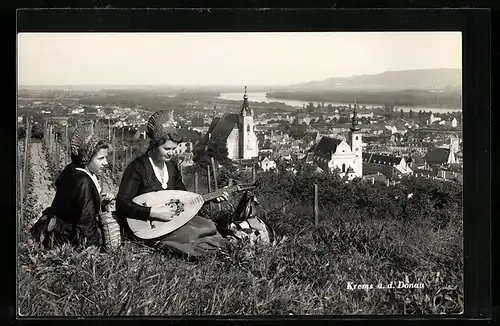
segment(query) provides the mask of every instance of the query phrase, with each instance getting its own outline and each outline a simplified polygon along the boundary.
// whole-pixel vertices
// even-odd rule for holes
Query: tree
[[[217,179],[218,184],[225,185],[229,184],[229,179],[234,178],[237,174],[237,168],[232,165],[226,164],[219,168],[217,172]]]
[[[25,126],[21,126],[17,128],[18,132],[18,139],[21,139],[26,137],[26,128]]]
[[[215,137],[208,140],[206,139],[202,140],[195,146],[194,153],[193,161],[203,167],[205,167],[211,164],[211,157],[218,163],[222,164],[226,164],[230,162],[230,160],[228,157],[228,151],[227,147],[226,142],[218,138]]]
[[[413,117],[413,111],[411,110],[410,109],[409,114],[410,119],[414,118]]]
[[[266,149],[271,148],[272,144],[271,140],[270,139],[266,139],[263,144],[262,149]]]
[[[307,112],[312,113],[314,112],[315,108],[313,102],[309,102],[306,108]]]
[[[345,116],[341,116],[337,121],[337,123],[344,124],[344,123],[348,123],[350,122],[349,118]]]
[[[34,124],[32,127],[31,132],[31,137],[33,138],[42,139],[44,135],[44,128],[42,125],[38,124]]]
[[[204,125],[204,119],[201,117],[193,117],[191,120],[191,125],[194,127],[203,127]]]
[[[404,118],[404,112],[402,108],[400,111],[400,118]]]
[[[304,125],[298,125],[296,124],[289,127],[288,133],[291,137],[295,139],[299,139],[303,138],[306,134],[307,127]]]

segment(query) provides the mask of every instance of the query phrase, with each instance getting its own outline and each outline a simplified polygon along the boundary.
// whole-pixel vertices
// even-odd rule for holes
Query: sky
[[[18,85],[191,85],[286,85],[337,77],[346,77],[367,74],[377,74],[386,71],[438,68],[462,68],[461,32],[342,32],[312,33],[302,32],[298,33],[18,33],[17,43],[18,73]]]

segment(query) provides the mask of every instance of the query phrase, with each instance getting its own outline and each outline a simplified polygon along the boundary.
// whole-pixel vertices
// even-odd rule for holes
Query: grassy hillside
[[[359,182],[347,185],[332,174],[313,175],[306,167],[295,176],[288,173],[258,175],[261,182],[256,194],[262,205],[260,214],[276,232],[276,241],[273,245],[252,247],[245,243],[233,245],[228,251],[217,256],[188,261],[170,253],[163,253],[128,243],[115,252],[100,253],[91,247],[79,253],[68,247],[42,252],[32,244],[26,232],[27,226],[21,225],[19,255],[19,306],[22,315],[257,315],[416,314],[462,313],[463,309],[463,284],[461,186],[430,181],[421,184],[412,178],[395,187]],[[320,225],[316,228],[312,223],[311,190],[313,182],[320,186]],[[396,289],[349,290],[349,283],[383,285],[394,282]],[[222,211],[213,212],[213,218],[219,220],[231,213],[230,206],[224,205]],[[419,289],[397,288],[398,282],[423,284]],[[25,212],[33,217],[35,208],[28,206]],[[405,195],[409,192],[414,194],[410,202]],[[184,181],[191,187],[190,176]],[[242,179],[249,177],[243,174],[235,177]]]

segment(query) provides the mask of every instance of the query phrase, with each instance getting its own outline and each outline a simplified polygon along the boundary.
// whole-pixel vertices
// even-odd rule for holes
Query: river
[[[306,104],[307,107],[308,101],[304,101],[287,99],[282,99],[266,98],[266,92],[250,92],[247,93],[249,101],[270,103],[273,102],[280,102],[294,107],[301,108]],[[402,109],[404,112],[408,112],[411,110],[417,112],[421,110],[425,112],[441,113],[456,112],[461,112],[461,109],[453,108],[437,108],[416,106],[412,107],[408,106],[398,106],[397,109],[398,111]],[[243,101],[243,93],[221,93],[219,98],[221,99],[237,101]],[[324,101],[325,105],[331,104],[333,105],[340,106],[347,105],[346,103],[342,103],[330,102]],[[366,108],[369,109],[373,107],[380,107],[380,104],[366,104]]]

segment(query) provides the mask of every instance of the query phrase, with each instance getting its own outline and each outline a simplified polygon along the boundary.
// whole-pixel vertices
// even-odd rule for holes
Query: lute
[[[146,193],[133,198],[134,203],[147,207],[159,207],[169,205],[176,209],[174,216],[171,221],[147,221],[131,218],[127,218],[127,223],[134,235],[141,239],[148,240],[157,238],[173,232],[184,225],[195,216],[204,204],[206,202],[222,196],[223,192],[230,193],[236,192],[254,187],[250,186],[236,185],[231,187],[225,188],[209,193],[202,195],[193,192],[177,190],[165,190]]]

